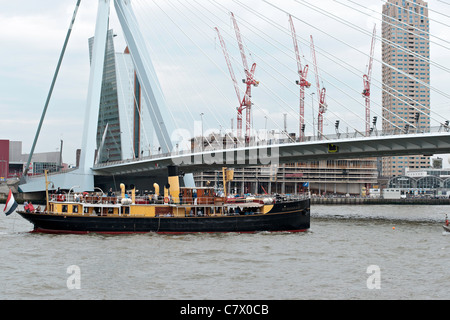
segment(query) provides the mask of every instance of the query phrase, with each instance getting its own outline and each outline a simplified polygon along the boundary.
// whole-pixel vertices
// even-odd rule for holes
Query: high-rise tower
[[[429,59],[430,55],[428,5],[424,0],[388,0],[383,6],[383,12],[382,35],[383,39],[382,50],[382,59],[384,63],[382,69],[383,92],[382,96],[383,114],[383,130],[408,133],[430,131],[430,68]],[[382,165],[382,176],[395,176],[402,175],[404,167],[417,168],[428,168],[430,164],[430,157],[422,155],[415,156],[400,156],[383,158]]]
[[[123,52],[115,52],[113,30],[108,30],[107,36],[103,74],[103,78],[97,130],[97,162],[101,163],[104,162],[138,158],[149,155],[150,151],[150,140],[153,134],[151,123],[147,108],[142,108],[144,103],[141,98],[142,93],[141,88],[128,48]],[[94,37],[89,39],[90,57],[92,54],[92,49],[94,41]]]

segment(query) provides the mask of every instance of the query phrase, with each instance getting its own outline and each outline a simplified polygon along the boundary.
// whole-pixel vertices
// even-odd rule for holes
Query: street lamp
[[[372,130],[373,129],[372,131],[376,131],[375,132],[377,136],[378,134],[376,126],[377,120],[377,116],[375,116],[374,115],[373,120],[372,124],[373,122],[373,126]]]
[[[313,97],[314,93],[315,92],[311,93],[312,103],[312,116],[313,132],[313,138],[315,141],[315,121],[314,112],[313,99],[314,101]]]
[[[338,140],[340,137],[339,128],[340,120],[336,120],[335,124],[335,128]]]
[[[204,147],[203,134],[203,117],[204,113],[200,113],[201,121],[201,151],[203,152]]]
[[[268,140],[267,124],[267,116],[264,116],[265,120],[265,139]]]

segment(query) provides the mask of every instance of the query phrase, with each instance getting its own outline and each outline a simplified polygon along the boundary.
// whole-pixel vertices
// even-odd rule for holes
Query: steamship
[[[133,233],[146,233],[150,232],[174,234],[183,233],[207,233],[226,232],[251,233],[264,231],[275,232],[279,231],[294,232],[301,232],[310,229],[310,201],[309,197],[299,198],[290,198],[286,196],[273,196],[232,198],[227,196],[226,187],[228,181],[226,177],[230,176],[228,170],[224,167],[224,194],[220,196],[216,194],[214,187],[198,187],[194,188],[180,187],[178,169],[174,166],[168,166],[168,184],[164,186],[164,194],[160,196],[160,188],[158,184],[154,183],[155,193],[144,197],[136,195],[134,186],[127,190],[124,184],[120,184],[121,194],[117,196],[110,196],[91,194],[62,194],[48,195],[48,183],[46,179],[47,201],[46,208],[40,212],[25,210],[17,211],[21,216],[31,222],[34,226],[33,232],[54,233],[103,233],[110,234]]]

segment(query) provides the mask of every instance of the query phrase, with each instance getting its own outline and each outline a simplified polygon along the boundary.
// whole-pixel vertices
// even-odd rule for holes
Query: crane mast
[[[235,90],[239,103],[239,107],[237,107],[237,135],[239,138],[242,134],[242,115],[243,105],[245,98],[241,102],[241,99],[239,89],[232,65],[228,53],[225,42],[224,41],[220,33],[219,28],[215,27],[216,32],[217,32],[224,56],[229,70],[230,75],[232,79]]]
[[[303,68],[302,68],[297,39],[295,28],[293,22],[292,17],[293,16],[289,15],[289,19],[293,42],[296,56],[299,78],[300,76],[300,80],[295,82],[300,86],[300,94],[299,131],[299,140],[303,142],[304,134],[304,109],[305,91],[305,87],[309,88],[311,84],[306,80],[309,66],[307,65]]]
[[[222,49],[225,58],[229,71],[231,77],[233,82],[235,91],[240,105],[241,105],[241,101],[239,89],[237,81],[232,66],[231,61],[229,57],[225,42],[224,41],[220,33],[219,29],[215,26],[216,33],[217,31],[218,36]]]
[[[376,26],[375,24],[373,31],[371,46],[371,48],[368,65],[367,72],[364,76],[363,74],[363,79],[364,89],[362,94],[365,99],[365,124],[366,136],[369,136],[370,132],[370,97],[371,91],[370,93],[371,81],[372,69],[376,34]]]
[[[319,104],[318,117],[318,136],[319,140],[321,140],[323,135],[323,115],[326,111],[327,109],[326,98],[326,90],[324,87],[320,89],[320,80],[319,76],[317,63],[313,38],[312,34],[310,37],[311,45],[311,55],[312,55],[315,72],[316,85],[317,91],[317,96]]]
[[[245,141],[249,143],[251,132],[251,104],[252,106],[251,97],[251,87],[253,86],[257,87],[260,83],[254,79],[254,75],[256,66],[255,62],[249,71],[247,60],[244,49],[243,42],[241,36],[240,30],[235,17],[231,11],[231,15],[235,31],[242,60],[244,68],[246,79],[243,79],[243,81],[246,85],[246,89],[244,97],[238,109],[237,122],[237,133],[238,137],[242,137],[242,113],[243,109],[246,109],[246,130]]]

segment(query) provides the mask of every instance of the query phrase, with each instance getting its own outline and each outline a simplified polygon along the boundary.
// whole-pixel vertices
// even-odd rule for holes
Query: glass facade
[[[400,176],[394,177],[390,179],[388,184],[388,188],[411,189],[450,189],[450,178],[444,177],[440,177],[429,175],[423,177],[417,178],[405,176]]]
[[[100,163],[110,161],[115,161],[122,160],[121,139],[121,131],[120,127],[116,72],[115,53],[113,37],[113,30],[108,30],[107,37],[104,67],[100,106],[99,111],[97,131],[97,150],[99,151],[97,155],[97,162]],[[94,38],[89,38],[89,46],[90,58],[92,61],[92,51]],[[105,133],[105,129],[107,129],[103,145],[102,144],[103,137]]]
[[[135,73],[134,78],[134,82],[135,86],[134,91],[134,107],[133,109],[134,111],[133,131],[134,157],[139,159],[140,155],[139,153],[141,149],[140,143],[141,121],[141,93],[140,84],[136,75]]]
[[[47,171],[48,169],[48,173],[56,172],[60,171],[60,167],[59,164],[52,162],[33,162],[33,174],[44,174],[46,169]]]

